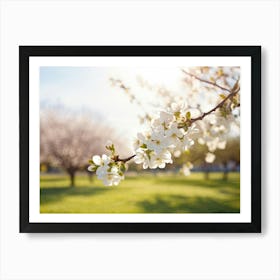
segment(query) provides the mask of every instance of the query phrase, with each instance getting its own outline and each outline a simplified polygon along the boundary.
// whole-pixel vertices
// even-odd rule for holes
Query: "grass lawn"
[[[135,177],[128,177],[117,187],[104,187],[101,182],[94,178],[93,182],[90,182],[87,176],[77,176],[76,181],[76,187],[69,187],[69,178],[65,175],[41,175],[40,200],[41,205],[40,208],[41,213],[238,213],[240,209],[240,200],[239,173],[231,173],[227,182],[222,180],[222,174],[210,174],[210,179],[206,181],[201,173],[193,173],[190,177],[163,175],[142,175]]]

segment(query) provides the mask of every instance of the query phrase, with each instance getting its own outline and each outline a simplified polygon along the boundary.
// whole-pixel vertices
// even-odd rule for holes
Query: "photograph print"
[[[181,47],[178,54],[175,47],[98,47],[21,47],[22,67],[28,66],[29,111],[23,110],[23,114],[28,114],[29,140],[29,180],[27,186],[22,176],[21,194],[28,187],[28,198],[22,194],[21,215],[21,227],[23,232],[222,232],[260,232],[260,186],[257,182],[260,149],[259,142],[260,122],[256,128],[251,127],[253,98],[259,107],[260,90],[253,78],[259,75],[258,69],[259,47],[219,47],[224,56],[210,47],[200,47],[200,53],[191,47]],[[23,80],[27,74],[21,76],[21,92],[28,88]],[[251,162],[253,148],[255,152],[255,165]]]

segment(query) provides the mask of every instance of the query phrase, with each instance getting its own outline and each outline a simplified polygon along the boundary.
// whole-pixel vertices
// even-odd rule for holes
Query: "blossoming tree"
[[[50,110],[46,110],[41,113],[40,120],[40,157],[41,163],[50,163],[54,166],[61,168],[68,173],[71,182],[71,186],[75,186],[75,176],[78,170],[84,167],[88,159],[88,152],[91,151],[93,153],[104,150],[102,143],[109,137],[114,138],[117,143],[118,140],[113,131],[108,127],[92,121],[89,116],[81,115],[75,115],[66,111]]]
[[[124,178],[124,174],[128,167],[128,162],[132,160],[137,164],[142,165],[143,169],[154,169],[158,168],[163,169],[169,164],[173,163],[174,157],[178,157],[192,146],[196,142],[206,146],[208,150],[205,155],[204,161],[211,164],[215,159],[215,151],[218,149],[225,149],[228,135],[230,134],[233,126],[239,127],[240,95],[240,80],[239,67],[195,67],[187,69],[180,69],[185,85],[186,94],[183,96],[173,95],[170,91],[160,87],[156,87],[152,86],[147,82],[140,79],[141,86],[148,88],[155,92],[160,97],[161,102],[155,105],[159,109],[157,113],[153,114],[145,112],[142,120],[146,125],[144,129],[138,133],[133,141],[134,154],[126,158],[121,158],[112,142],[107,143],[106,148],[108,153],[101,156],[95,154],[90,161],[89,171],[96,172],[97,177],[107,186],[118,185]],[[139,106],[143,106],[133,93],[132,89],[124,84],[121,80],[115,79],[111,79],[112,85],[118,87],[127,94],[131,102],[136,102]],[[182,168],[185,175],[188,175],[193,165],[191,162],[187,162]]]

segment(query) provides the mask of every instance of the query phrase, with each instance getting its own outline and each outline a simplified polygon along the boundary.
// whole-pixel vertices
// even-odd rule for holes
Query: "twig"
[[[116,157],[115,155],[114,161],[117,162],[121,162],[125,163],[130,160],[136,156],[136,154],[135,154],[131,156],[123,159],[120,159],[118,155]]]
[[[221,86],[214,82],[208,81],[209,80],[205,80],[193,74],[186,71],[187,70],[182,69],[182,72],[191,77],[196,79],[200,81],[211,85],[219,88],[224,91],[230,92],[231,94],[231,90],[227,88]]]

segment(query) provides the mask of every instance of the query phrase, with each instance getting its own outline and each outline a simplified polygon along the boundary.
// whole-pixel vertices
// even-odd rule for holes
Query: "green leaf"
[[[191,113],[188,111],[186,114],[187,121],[188,120],[192,119],[191,118]]]
[[[120,168],[120,170],[123,174],[126,170],[126,168],[124,163],[121,163]]]
[[[111,152],[114,156],[115,152],[115,147],[113,143],[112,145],[108,146],[110,145],[104,147],[106,148],[106,149],[110,151],[111,151]]]

